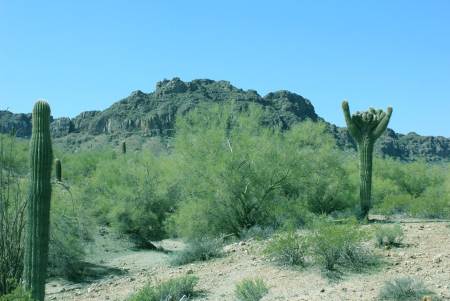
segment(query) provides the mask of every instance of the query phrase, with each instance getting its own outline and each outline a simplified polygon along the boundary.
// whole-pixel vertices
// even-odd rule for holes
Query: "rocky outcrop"
[[[8,111],[0,110],[0,133],[10,133],[15,132],[15,135],[19,137],[31,137],[31,114],[14,114]]]
[[[185,82],[176,77],[171,80],[164,80],[157,83],[155,91],[150,93],[145,93],[139,90],[133,92],[127,97],[115,103],[104,111],[86,111],[73,118],[59,118],[52,120],[51,131],[54,138],[63,138],[70,135],[70,142],[79,134],[85,138],[100,135],[108,135],[115,137],[122,135],[161,136],[172,136],[177,114],[184,114],[201,104],[216,103],[232,101],[237,105],[245,107],[251,103],[260,106],[264,111],[264,122],[268,125],[276,125],[283,129],[287,129],[292,125],[307,119],[315,121],[323,120],[316,114],[314,107],[309,100],[297,94],[285,90],[269,93],[263,97],[254,90],[243,90],[235,87],[227,81],[217,81],[206,79],[201,79]],[[450,160],[450,139],[443,137],[426,137],[411,133],[404,135],[388,130],[379,140],[376,146],[377,152],[383,155],[398,158],[404,160],[412,160],[420,158],[430,161]],[[0,111],[0,132],[8,133],[15,129],[16,135],[25,138],[31,136],[31,114],[16,114],[6,111]],[[329,124],[329,128],[335,137],[339,146],[344,149],[355,150],[356,146],[346,129]]]

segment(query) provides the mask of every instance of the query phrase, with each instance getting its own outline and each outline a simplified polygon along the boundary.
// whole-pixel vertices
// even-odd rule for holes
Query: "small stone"
[[[442,255],[440,254],[436,256],[433,258],[433,263],[441,263],[442,261]]]
[[[320,292],[323,293],[325,292],[325,289],[323,287]]]

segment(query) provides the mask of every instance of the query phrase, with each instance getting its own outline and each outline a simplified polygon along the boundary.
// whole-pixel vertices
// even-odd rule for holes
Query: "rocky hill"
[[[215,81],[206,79],[194,80],[190,82],[184,82],[178,78],[170,80],[164,80],[157,83],[155,91],[147,94],[140,91],[135,91],[129,96],[115,103],[105,111],[90,111],[84,112],[72,119],[68,118],[57,118],[52,121],[51,128],[55,142],[63,145],[78,146],[94,141],[113,142],[124,137],[132,137],[142,139],[146,137],[167,137],[173,133],[174,124],[177,114],[183,114],[201,104],[234,101],[240,105],[245,106],[251,103],[261,106],[264,110],[267,123],[275,124],[284,129],[288,128],[293,124],[308,119],[315,121],[323,120],[317,115],[311,102],[300,95],[287,91],[272,92],[263,97],[253,90],[243,90],[235,87],[226,81]],[[450,139],[443,137],[426,137],[411,133],[404,136],[389,129],[377,144],[377,151],[383,155],[398,158],[404,160],[425,159],[429,161],[446,161],[450,159]],[[16,114],[6,111],[0,111],[0,132],[7,133],[15,129],[17,136],[27,138],[31,136],[31,114]],[[345,149],[355,149],[355,145],[345,129],[329,124],[330,131],[335,135],[339,146]]]

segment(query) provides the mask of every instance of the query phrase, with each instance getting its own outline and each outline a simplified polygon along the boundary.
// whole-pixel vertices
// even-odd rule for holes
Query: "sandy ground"
[[[324,277],[317,268],[312,266],[301,271],[277,266],[265,259],[260,253],[267,243],[250,240],[225,246],[226,256],[209,262],[191,264],[181,267],[170,267],[167,262],[168,255],[151,251],[129,252],[103,261],[105,265],[123,270],[125,275],[111,275],[87,284],[71,284],[58,280],[54,280],[48,283],[46,300],[123,300],[149,282],[167,279],[178,275],[193,274],[200,278],[197,289],[203,291],[204,295],[194,300],[234,300],[235,283],[245,278],[261,277],[267,283],[270,289],[269,294],[262,300],[377,300],[377,296],[385,281],[404,276],[413,276],[421,279],[444,300],[450,300],[450,229],[447,223],[416,222],[412,220],[404,220],[402,224],[405,234],[405,247],[392,249],[377,249],[377,253],[384,258],[385,264],[379,269],[366,274],[355,274],[347,275],[339,282],[331,282]],[[161,242],[163,247],[173,250],[181,249],[184,245],[178,241],[169,240]]]

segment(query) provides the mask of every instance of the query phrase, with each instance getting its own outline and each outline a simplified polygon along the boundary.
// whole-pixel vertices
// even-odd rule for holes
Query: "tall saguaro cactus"
[[[126,154],[127,150],[126,146],[126,142],[124,140],[121,145],[121,150],[123,154]]]
[[[373,152],[375,142],[383,133],[386,129],[392,113],[392,108],[389,106],[386,113],[381,110],[376,110],[372,108],[365,112],[358,112],[350,116],[350,109],[347,101],[343,101],[342,106],[348,130],[357,143],[360,160],[360,194],[361,218],[363,219],[367,218],[371,205],[372,171]]]
[[[27,220],[23,279],[25,289],[31,292],[32,298],[38,301],[43,301],[45,294],[45,284],[47,273],[48,251],[50,216],[51,182],[51,172],[53,156],[52,151],[52,146],[50,134],[50,106],[44,101],[37,101],[33,109],[32,116],[32,135],[30,145],[30,187],[28,199]]]

